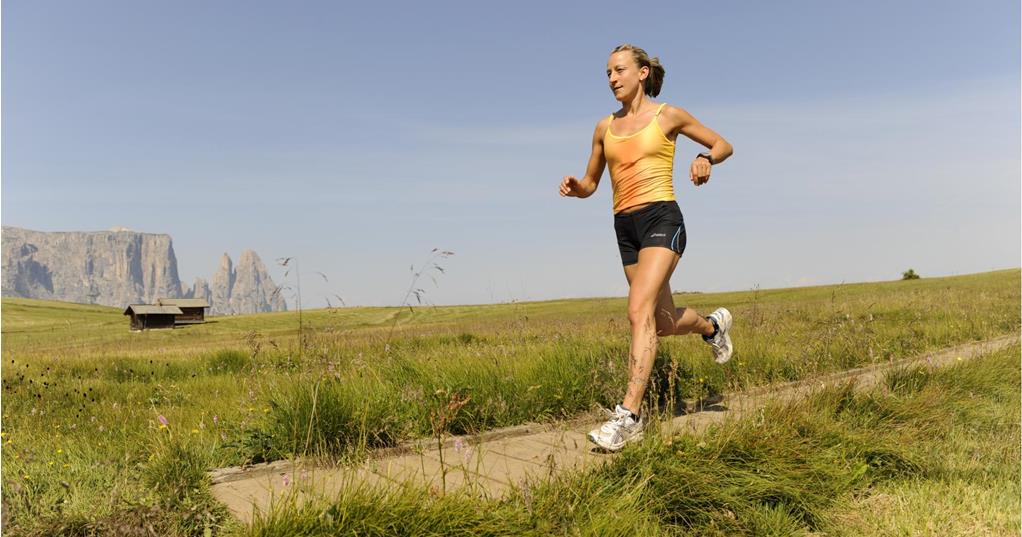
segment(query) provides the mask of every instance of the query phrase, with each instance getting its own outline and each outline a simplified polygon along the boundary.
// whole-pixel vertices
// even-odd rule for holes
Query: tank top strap
[[[658,117],[660,114],[663,108],[667,103],[662,103],[658,108],[656,113],[654,117]]]

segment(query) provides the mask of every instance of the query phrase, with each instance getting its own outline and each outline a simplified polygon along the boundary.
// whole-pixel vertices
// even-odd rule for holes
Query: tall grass
[[[619,401],[626,381],[627,329],[612,318],[605,323],[553,321],[507,333],[477,324],[478,332],[417,334],[387,346],[387,353],[371,340],[339,347],[333,338],[318,339],[320,355],[331,361],[332,374],[324,376],[322,367],[304,367],[300,380],[268,390],[272,410],[256,432],[263,440],[251,455],[256,460],[305,455],[344,455],[365,445],[386,446],[431,433],[430,411],[446,403],[430,395],[458,393],[471,399],[448,425],[446,433],[462,434],[531,421],[545,421],[578,415],[599,406],[610,406]],[[1018,330],[1018,307],[1008,305],[1019,295],[1017,287],[969,289],[988,303],[962,294],[956,286],[931,284],[917,288],[881,285],[871,291],[860,286],[802,290],[798,301],[779,300],[762,291],[750,293],[728,305],[735,314],[735,357],[722,368],[709,360],[709,349],[697,338],[663,338],[646,404],[648,409],[663,409],[680,400],[696,398],[911,356],[925,350]]]
[[[356,488],[327,503],[297,505],[285,503],[267,517],[259,519],[246,531],[250,535],[804,535],[816,534],[871,535],[951,534],[929,523],[928,515],[943,520],[958,517],[950,528],[979,530],[976,534],[1016,535],[1020,529],[1019,496],[1019,347],[939,372],[920,369],[898,373],[882,388],[863,393],[848,386],[824,390],[802,401],[767,408],[757,416],[721,425],[702,436],[652,437],[600,469],[522,488],[504,501],[485,501],[462,495],[435,497],[412,487],[388,493]],[[866,511],[880,492],[898,491],[909,504],[933,497],[928,487],[939,491],[984,490],[996,506],[993,510],[961,512],[958,498],[942,499],[935,510],[912,513],[890,508],[879,513]],[[982,443],[967,439],[978,434]]]

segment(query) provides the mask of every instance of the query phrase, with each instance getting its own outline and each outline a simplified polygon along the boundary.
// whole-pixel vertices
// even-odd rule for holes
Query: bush
[[[902,280],[911,280],[918,279],[921,277],[911,268],[904,272],[903,272],[902,276]]]

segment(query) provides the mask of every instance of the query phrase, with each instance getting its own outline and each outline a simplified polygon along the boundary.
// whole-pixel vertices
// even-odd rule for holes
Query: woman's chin
[[[623,104],[631,101],[633,96],[627,93],[623,92],[614,92],[613,94],[615,99]]]

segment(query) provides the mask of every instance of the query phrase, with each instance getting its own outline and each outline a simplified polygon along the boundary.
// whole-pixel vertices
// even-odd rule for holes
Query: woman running
[[[712,165],[718,164],[733,154],[732,145],[681,108],[652,101],[660,92],[665,71],[657,58],[650,58],[643,49],[627,44],[616,47],[610,56],[607,67],[609,86],[622,108],[597,124],[592,141],[592,152],[584,177],[565,176],[560,186],[560,196],[587,198],[596,191],[605,166],[609,166],[612,186],[615,229],[626,278],[629,284],[628,313],[632,335],[629,359],[629,382],[623,402],[617,405],[608,422],[587,434],[590,440],[606,450],[619,450],[628,442],[641,439],[644,425],[640,408],[654,362],[659,336],[698,334],[711,346],[716,362],[724,364],[733,354],[729,331],[733,317],[722,307],[705,318],[690,308],[676,308],[673,302],[669,280],[686,246],[685,226],[673,191],[673,162],[676,139],[680,133],[709,149],[695,157],[690,167],[690,180],[698,187],[708,182]]]

